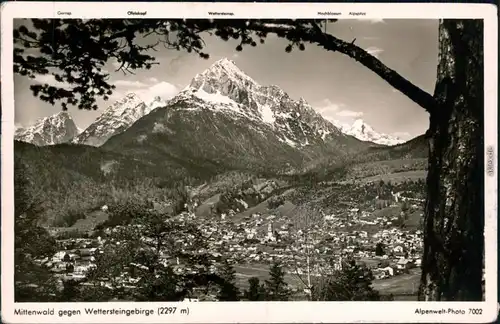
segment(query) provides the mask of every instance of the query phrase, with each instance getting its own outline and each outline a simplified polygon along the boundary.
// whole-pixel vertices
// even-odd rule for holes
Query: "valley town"
[[[399,184],[396,190],[410,186],[410,190],[389,193],[384,197],[376,196],[357,205],[352,197],[347,204],[335,205],[336,212],[328,213],[311,209],[299,209],[286,199],[271,206],[271,198],[251,208],[240,199],[239,208],[218,214],[213,211],[213,205],[220,201],[220,194],[202,202],[190,200],[185,211],[168,220],[181,227],[189,224],[198,228],[205,244],[201,247],[195,247],[192,252],[206,254],[211,264],[208,271],[215,273],[222,261],[230,263],[235,272],[236,285],[241,289],[248,289],[248,280],[253,277],[263,280],[269,278],[269,266],[278,261],[283,269],[284,276],[294,299],[304,300],[310,292],[308,282],[341,270],[345,258],[353,258],[356,263],[367,267],[373,275],[373,287],[383,295],[390,295],[397,300],[416,300],[423,243],[421,225],[423,198],[423,181]],[[58,251],[53,257],[37,261],[49,266],[59,280],[62,289],[64,281],[72,281],[84,286],[99,285],[111,289],[134,290],[139,279],[131,269],[148,267],[132,262],[114,273],[115,278],[98,277],[89,278],[87,274],[98,267],[96,261],[105,251],[107,245],[126,245],[131,235],[114,235],[123,231],[133,231],[145,225],[129,224],[96,229],[86,232],[58,232],[58,228],[52,228],[53,234],[59,237],[57,241]],[[161,262],[169,265],[179,274],[195,273],[199,271],[163,250],[160,254]],[[208,300],[217,300],[215,294],[197,292],[189,297],[189,301]],[[180,234],[175,243],[188,251],[192,236]],[[271,181],[263,181],[253,189],[272,192],[277,183]],[[368,183],[356,190],[366,191],[381,185]],[[153,209],[170,208],[160,202],[154,202]],[[98,213],[104,215],[109,211],[105,204]],[[150,240],[151,246],[155,245],[154,238],[140,237],[144,241]],[[203,214],[209,209],[209,217]]]

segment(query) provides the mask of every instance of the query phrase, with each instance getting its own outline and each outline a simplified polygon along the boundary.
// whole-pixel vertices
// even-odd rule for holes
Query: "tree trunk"
[[[427,196],[424,221],[424,249],[419,300],[432,301],[483,301],[482,281],[484,242],[483,232],[484,228],[484,132],[483,111],[484,107],[483,66],[483,20],[444,20],[440,21],[439,30],[439,57],[437,81],[434,96],[437,101],[437,109],[430,113],[429,144],[429,155],[427,183]]]

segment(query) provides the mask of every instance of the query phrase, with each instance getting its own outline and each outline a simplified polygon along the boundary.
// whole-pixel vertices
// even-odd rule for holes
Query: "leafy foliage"
[[[96,98],[108,99],[116,86],[109,84],[109,73],[105,68],[106,63],[112,60],[120,64],[118,70],[129,73],[137,69],[151,69],[156,62],[156,58],[148,53],[160,46],[164,46],[171,49],[197,53],[201,58],[209,58],[209,54],[202,51],[205,45],[201,35],[207,33],[226,41],[230,39],[240,40],[235,50],[241,51],[244,46],[255,46],[259,43],[264,43],[268,33],[274,33],[279,37],[288,39],[289,44],[284,50],[289,53],[295,48],[305,50],[305,36],[315,33],[322,33],[319,27],[320,21],[306,20],[198,20],[172,19],[168,20],[138,19],[92,19],[88,20],[76,19],[32,19],[14,30],[14,72],[34,79],[38,75],[53,75],[55,80],[60,83],[59,87],[48,85],[33,85],[31,89],[34,95],[52,104],[60,100],[64,110],[70,105],[75,105],[81,109],[97,109]],[[149,42],[142,46],[137,40],[137,35],[145,35]],[[30,54],[34,51],[39,52],[35,56]],[[278,30],[272,26],[282,26]]]
[[[114,202],[109,205],[109,219],[102,225],[110,227],[120,225],[127,225],[133,222],[136,218],[146,217],[151,214],[149,210],[152,206],[145,201],[139,201],[130,199],[130,200]]]
[[[202,235],[194,225],[180,221],[174,216],[143,207],[136,203],[134,210],[123,210],[124,216],[128,221],[126,225],[113,226],[103,231],[106,242],[102,252],[96,259],[96,267],[89,273],[88,280],[95,283],[105,280],[109,289],[113,290],[113,295],[98,291],[94,298],[102,298],[98,301],[109,301],[111,297],[120,300],[151,301],[178,301],[191,296],[201,289],[208,292],[213,290],[213,285],[220,285],[223,280],[217,275],[211,273],[210,268],[212,264],[207,254],[199,251],[206,250],[205,241]],[[181,266],[182,271],[175,271],[176,266]],[[126,288],[131,285],[136,288]],[[188,243],[182,244],[186,239]]]
[[[259,278],[255,277],[252,277],[248,279],[249,286],[248,290],[246,290],[244,294],[245,298],[249,300],[250,301],[264,301],[266,297],[266,289],[264,285],[265,284],[261,284]]]
[[[15,298],[17,302],[34,302],[53,301],[56,293],[57,293],[55,280],[45,264],[35,262],[35,260],[50,257],[55,253],[55,241],[44,228],[39,225],[40,203],[37,198],[31,190],[31,178],[22,161],[15,158],[14,200],[15,199],[14,219],[15,241],[14,257],[15,265],[14,273],[15,287]]]
[[[181,184],[176,186],[173,191],[172,198],[174,202],[173,211],[174,214],[178,214],[184,211],[186,211],[186,205],[188,202],[189,198],[189,194],[185,186]]]
[[[341,270],[337,270],[330,276],[326,278],[317,280],[313,285],[312,290],[312,299],[318,301],[376,301],[380,300],[380,294],[370,286],[373,279],[373,273],[364,265],[358,265],[353,259],[349,259],[343,262]]]
[[[448,80],[445,69],[438,70],[439,82],[436,92],[441,109],[436,110],[438,104],[434,98],[409,82],[352,42],[350,44],[322,31],[318,22],[313,20],[199,20],[47,20],[33,19],[29,27],[21,26],[14,31],[14,72],[34,79],[37,75],[52,75],[61,86],[35,85],[31,88],[35,96],[52,104],[60,100],[64,109],[73,104],[81,109],[97,109],[96,98],[107,99],[114,87],[107,82],[108,73],[104,69],[104,64],[113,59],[122,64],[120,69],[125,72],[140,68],[150,68],[156,59],[145,52],[160,44],[197,53],[206,59],[207,54],[202,51],[204,44],[200,35],[206,33],[212,33],[223,40],[236,39],[241,41],[235,50],[240,51],[245,45],[256,46],[258,41],[263,44],[268,33],[274,33],[290,42],[285,51],[290,52],[296,47],[304,51],[306,42],[314,43],[329,51],[338,51],[349,56],[376,73],[394,87],[431,113],[432,135],[444,146],[456,142],[449,139],[455,136],[453,128],[444,129],[441,136],[438,125],[449,125],[449,116],[454,116],[452,109],[466,111],[469,107],[447,105],[457,92],[441,90],[449,87],[442,87]],[[473,66],[482,64],[482,42],[461,35],[463,30],[481,31],[482,25],[472,20],[466,23],[462,21],[445,20],[440,24],[442,48],[452,48],[447,41],[458,47],[469,49],[472,58],[463,62],[470,62]],[[442,248],[429,249],[424,258],[424,269],[431,270],[434,266],[437,274],[444,269],[458,267],[446,261],[435,263],[435,259],[441,259]],[[481,75],[465,75],[454,84],[459,88],[467,82],[474,90],[483,88]],[[422,276],[424,285],[425,278],[438,277],[438,285],[431,285],[439,288],[439,292],[435,293],[435,288],[428,289],[427,297],[436,295],[439,300],[444,290],[440,285],[449,286],[450,276]],[[478,295],[477,288],[468,286],[458,289],[466,280],[459,280],[450,291],[458,292],[459,298],[466,298],[469,291],[474,298]],[[462,236],[481,242],[483,226],[470,227],[470,231],[460,230]],[[150,45],[139,45],[135,41],[137,35],[150,33],[162,36]],[[478,117],[473,113],[456,114],[457,120],[466,124],[480,124]],[[463,268],[467,270],[456,273],[474,272],[476,282],[481,280],[481,262],[474,262],[476,269],[465,262]],[[426,218],[432,226],[424,227],[430,231],[442,222],[433,220],[432,211],[444,208],[432,208],[432,192],[429,203],[431,215]],[[480,259],[481,249],[470,249],[461,260]],[[438,169],[429,170],[435,175],[435,187],[438,192],[444,175]],[[364,158],[390,156],[391,151],[375,150],[372,155],[366,154]],[[353,299],[375,298],[371,293],[341,296]],[[482,97],[467,96],[473,99],[461,103],[480,102],[469,106],[474,107],[481,106]],[[440,162],[447,151],[438,145],[436,160]],[[456,50],[441,56],[445,63],[456,56]],[[475,164],[470,163],[461,170],[465,174],[472,174],[469,169],[477,169]],[[468,68],[464,63],[456,68],[466,71],[482,71],[482,68]],[[329,298],[339,298],[339,289],[329,289]],[[445,220],[452,218],[461,211],[454,211],[445,215],[437,215]],[[457,140],[471,143],[480,142],[480,136],[468,141],[458,135]],[[470,213],[466,210],[471,204],[463,204],[465,219]],[[480,192],[480,186],[470,186],[469,191]],[[448,35],[454,35],[453,42],[446,39]],[[402,148],[399,153],[404,156],[406,148]],[[343,279],[348,284],[350,275]],[[453,33],[446,32],[447,28],[453,29]],[[429,190],[434,188],[429,180]],[[463,224],[473,223],[464,220]],[[442,114],[443,109],[450,112]],[[468,153],[476,152],[472,148]],[[327,287],[333,287],[331,281]],[[449,299],[457,296],[445,296]],[[461,181],[457,186],[467,182]],[[31,54],[38,51],[37,56]],[[481,208],[471,208],[477,211]]]
[[[284,278],[285,274],[281,265],[275,262],[271,266],[269,273],[270,275],[270,279],[265,281],[266,297],[266,301],[288,301],[291,295],[289,287]]]
[[[379,242],[379,243],[376,244],[375,253],[376,256],[383,256],[385,254],[383,244]]]
[[[230,263],[227,260],[223,263],[221,271],[219,275],[222,279],[219,290],[217,298],[220,301],[236,301],[240,300],[240,293],[239,289],[235,286],[236,275],[235,277],[236,272]]]
[[[60,301],[63,302],[76,302],[79,300],[80,292],[78,288],[79,283],[77,281],[73,280],[66,280],[64,281],[63,282],[63,288],[59,296]]]
[[[268,208],[271,209],[275,209],[281,206],[285,203],[285,198],[281,196],[274,196],[269,199],[268,200]]]

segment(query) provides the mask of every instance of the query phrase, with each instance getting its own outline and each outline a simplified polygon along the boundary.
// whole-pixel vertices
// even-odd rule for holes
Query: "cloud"
[[[342,103],[335,103],[328,99],[325,99],[315,105],[314,106],[315,110],[321,114],[324,117],[331,120],[332,119],[336,120],[339,116],[343,120],[343,117],[354,118],[362,116],[364,112],[360,112],[349,110],[350,109],[345,109],[346,105]]]
[[[117,100],[123,98],[127,94],[132,92],[139,96],[143,100],[147,102],[151,100],[156,96],[160,97],[165,100],[169,99],[176,95],[179,91],[179,87],[168,82],[163,81],[159,83],[158,79],[152,77],[142,81],[118,80],[112,83],[117,87],[112,96],[110,100]]]
[[[235,53],[231,56],[234,58],[238,58],[239,56],[239,54],[237,53]]]
[[[317,112],[321,114],[325,119],[329,121],[333,124],[340,129],[349,129],[354,121],[358,118],[364,115],[364,113],[350,110],[346,109],[346,105],[342,103],[335,103],[328,99],[324,99],[313,106]]]
[[[342,110],[337,112],[336,111],[336,115],[342,117],[355,118],[363,116],[364,113],[363,112],[348,110]]]
[[[410,138],[411,136],[411,134],[407,132],[394,132],[392,135],[394,136],[405,140]]]
[[[114,68],[116,70],[120,68],[122,63],[118,62],[116,59],[112,59],[111,64]]]
[[[53,75],[51,74],[46,74],[44,75],[38,75],[32,80],[36,83],[43,84],[47,84],[50,86],[58,87],[59,88],[70,89],[72,88],[70,84],[69,83],[61,82],[57,81]]]
[[[366,48],[366,51],[373,56],[378,58],[379,56],[384,50],[380,48],[373,46]]]
[[[120,80],[118,80],[112,83],[115,85],[118,89],[118,87],[133,88],[142,88],[147,86],[147,84],[139,81]]]
[[[174,85],[170,83],[166,82],[161,82],[135,93],[139,96],[146,101],[150,100],[157,96],[158,96],[165,100],[171,99],[174,96],[179,92],[179,89]]]
[[[32,82],[40,84],[48,84],[49,86],[53,86],[58,88],[71,89],[74,87],[74,86],[66,82],[58,82],[53,74],[37,74],[33,80],[32,78]],[[101,71],[97,71],[96,67],[95,69],[94,67],[93,72],[93,73],[100,74],[105,74],[109,73],[106,69],[102,68],[101,67]],[[74,71],[71,73],[73,77],[77,77],[81,74],[78,72]]]
[[[344,104],[340,103],[339,104],[335,103],[334,103],[328,99],[325,99],[323,100],[317,104],[315,106],[316,111],[323,113],[321,112],[330,113],[336,111],[344,107]]]
[[[169,70],[170,73],[173,74],[177,74],[180,69],[185,62],[188,57],[186,54],[183,54],[179,55],[170,60],[171,61],[167,63],[167,62],[164,63],[160,62],[160,64],[165,64]]]
[[[331,121],[335,119],[335,113],[345,105],[341,104],[334,103],[328,99],[325,99],[313,105],[314,109],[319,113],[326,119]]]
[[[371,18],[367,19],[360,18],[355,20],[366,22],[373,24],[382,23],[386,23],[384,19],[380,18]]]
[[[145,83],[138,81],[120,80],[118,80],[113,83],[116,87],[122,87],[137,88],[141,88],[149,86]]]

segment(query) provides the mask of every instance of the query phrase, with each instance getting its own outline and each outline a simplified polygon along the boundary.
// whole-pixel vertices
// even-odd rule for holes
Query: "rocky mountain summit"
[[[134,93],[130,93],[122,99],[117,101],[107,108],[103,112],[96,120],[73,140],[73,143],[83,144],[95,146],[99,146],[105,143],[112,136],[124,131],[140,118],[148,114],[153,110],[166,104],[159,96],[150,102],[146,103]]]
[[[72,140],[76,135],[77,137],[79,131],[71,116],[68,112],[64,111],[51,116],[38,119],[33,125],[25,128],[21,127],[15,130],[14,140],[30,143],[39,146],[53,145],[67,142]]]
[[[109,139],[103,147],[108,150],[125,149],[134,152],[135,157],[147,155],[142,159],[164,161],[172,158],[187,165],[195,165],[200,168],[230,169],[237,168],[247,169],[299,170],[311,161],[327,157],[331,159],[362,150],[371,145],[343,133],[334,125],[317,112],[302,98],[294,99],[276,85],[264,86],[259,84],[228,59],[221,59],[193,78],[188,86],[167,102],[165,106],[156,109],[138,120],[128,129]]]
[[[391,146],[397,145],[405,142],[406,141],[397,137],[377,132],[369,125],[361,119],[357,119],[353,124],[348,127],[342,128],[342,131],[346,134],[353,136],[359,139],[359,140],[371,142],[382,145]]]
[[[260,85],[235,65],[233,61],[224,58],[216,62],[208,69],[194,77],[189,86],[180,93],[174,100],[184,100],[195,97],[215,105],[220,109],[230,111],[236,117],[245,117],[265,124],[272,128],[281,141],[293,147],[303,147],[319,140],[325,140],[328,135],[344,136],[339,129],[320,115],[302,98],[296,101],[276,85],[264,86]]]
[[[170,106],[169,111],[201,112],[209,111],[233,120],[250,121],[245,124],[261,134],[271,132],[278,141],[295,149],[316,151],[315,146],[322,146],[322,150],[340,149],[349,150],[351,146],[357,147],[360,141],[389,146],[404,143],[401,139],[376,132],[373,128],[360,119],[356,120],[352,125],[346,125],[337,121],[329,121],[316,111],[304,98],[294,99],[277,85],[260,85],[228,59],[224,58],[217,61],[207,69],[193,78],[188,86],[172,99],[167,101],[158,96],[147,103],[133,92],[106,108],[98,118],[84,130],[78,129],[68,113],[62,113],[37,121],[32,127],[16,130],[16,139],[38,145],[48,145],[69,142],[100,147],[113,136],[124,132],[136,122],[158,108]]]

